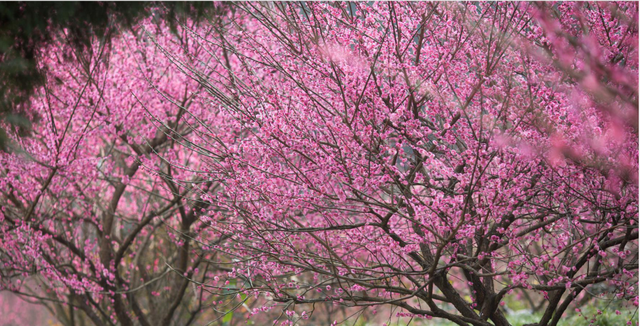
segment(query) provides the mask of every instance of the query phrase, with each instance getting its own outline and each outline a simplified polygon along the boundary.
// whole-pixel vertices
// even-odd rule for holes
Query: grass
[[[630,320],[632,325],[638,325],[638,318],[637,309],[602,307],[598,308],[593,306],[589,306],[584,308],[579,312],[574,311],[568,312],[566,316],[561,319],[557,326],[625,326]],[[538,322],[542,317],[542,313],[531,313],[527,310],[519,310],[507,315],[507,318],[511,325],[516,326],[520,326]],[[403,318],[399,320],[397,319],[386,325],[391,326],[403,326],[407,325],[412,326],[458,326],[450,321],[436,319],[427,321],[425,320],[414,320],[408,324],[408,320]],[[620,314],[615,313],[619,309]],[[373,326],[373,324],[367,324],[367,326]]]

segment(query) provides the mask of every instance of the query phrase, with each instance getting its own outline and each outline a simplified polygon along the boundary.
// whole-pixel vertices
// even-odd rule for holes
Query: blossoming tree
[[[227,65],[224,87],[208,83],[212,79],[200,78],[216,104],[229,113],[242,137],[209,164],[209,177],[224,186],[217,196],[208,197],[233,215],[212,216],[209,226],[237,243],[227,249],[230,255],[238,250],[246,260],[235,266],[254,291],[269,292],[273,301],[286,303],[292,317],[321,301],[352,307],[396,306],[411,317],[444,318],[461,325],[509,325],[500,307],[507,294],[537,294],[544,298],[541,325],[555,325],[570,306],[604,282],[607,294],[637,302],[636,282],[637,218],[637,6],[633,4],[562,4],[551,6],[524,4],[441,4],[437,3],[305,4],[236,6],[250,18],[226,29],[224,39],[200,41],[227,51],[219,60]],[[192,65],[193,77],[203,75]],[[210,144],[203,138],[197,145]]]
[[[41,300],[61,300],[82,310],[94,323],[147,324],[194,321],[199,311],[220,296],[238,298],[215,319],[229,323],[232,310],[241,310],[256,318],[271,313],[278,323],[303,325],[328,303],[346,309],[333,321],[391,311],[407,318],[443,318],[460,325],[509,325],[503,306],[509,297],[527,298],[542,313],[537,325],[556,325],[564,313],[597,297],[637,304],[638,171],[638,3],[562,3],[551,6],[522,3],[245,3],[228,5],[206,25],[179,24],[177,36],[149,20],[142,23],[136,35],[125,35],[107,48],[95,47],[91,60],[59,50],[50,52],[49,79],[37,109],[43,117],[37,136],[20,140],[24,153],[2,154],[2,285],[25,295],[22,278],[33,274],[53,294]]]
[[[202,88],[179,71],[162,51],[167,49],[187,62],[199,49],[186,34],[171,33],[166,25],[148,18],[132,31],[124,33],[107,44],[94,39],[93,47],[80,54],[66,42],[53,43],[43,50],[42,67],[48,77],[31,109],[41,119],[32,137],[18,139],[13,153],[2,153],[0,233],[0,288],[15,292],[27,300],[45,305],[63,323],[71,325],[84,321],[99,325],[168,325],[174,323],[185,325],[196,321],[214,297],[208,290],[192,288],[191,278],[206,282],[216,276],[212,272],[225,270],[214,253],[203,252],[192,237],[201,227],[198,218],[201,210],[211,204],[199,199],[201,193],[215,192],[218,185],[186,170],[175,170],[172,165],[187,166],[196,172],[202,164],[179,144],[196,130],[194,117],[185,114],[206,110],[198,99]],[[207,111],[208,118],[215,122],[215,112]]]

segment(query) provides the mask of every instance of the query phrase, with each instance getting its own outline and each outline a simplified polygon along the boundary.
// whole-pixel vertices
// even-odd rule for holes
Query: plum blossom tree
[[[637,306],[638,170],[638,3],[607,3],[301,3],[238,3],[221,6],[208,24],[196,25],[184,20],[174,35],[162,24],[148,19],[107,47],[98,44],[89,59],[51,45],[47,85],[40,91],[39,108],[45,118],[34,137],[19,140],[23,151],[2,155],[1,283],[4,288],[45,301],[64,302],[97,324],[183,324],[195,322],[202,310],[228,296],[226,307],[213,309],[212,322],[231,322],[232,311],[242,311],[257,322],[266,315],[282,324],[320,323],[317,310],[343,306],[342,314],[329,315],[331,322],[392,313],[403,318],[443,318],[459,325],[509,325],[504,306],[510,297],[527,298],[542,315],[536,325],[556,325],[565,313],[594,300],[616,300]],[[41,290],[28,290],[26,276],[35,275]],[[68,309],[69,323],[73,324],[74,309]]]
[[[447,319],[461,325],[509,325],[500,307],[509,294],[543,297],[540,325],[556,325],[568,308],[600,294],[637,303],[637,128],[637,3],[561,3],[550,6],[521,3],[406,3],[350,3],[244,4],[235,6],[247,15],[242,24],[229,26],[219,40],[200,37],[201,43],[226,50],[218,60],[226,65],[223,88],[199,72],[198,66],[188,66],[219,106],[230,114],[241,137],[209,163],[209,178],[221,183],[221,191],[209,199],[230,213],[208,217],[211,229],[230,237],[226,251],[246,258],[234,267],[250,282],[249,291],[268,293],[273,301],[284,303],[292,316],[304,316],[315,303],[329,302],[350,307],[396,306],[404,316]],[[203,138],[197,145],[207,147],[214,142]]]
[[[40,61],[47,80],[32,103],[42,118],[31,138],[14,138],[14,150],[0,157],[2,168],[0,175],[0,289],[12,291],[29,301],[44,304],[63,324],[128,325],[185,325],[196,322],[215,297],[209,290],[192,288],[190,279],[207,282],[226,268],[213,252],[203,252],[193,237],[201,228],[198,216],[210,203],[200,200],[200,193],[215,192],[218,186],[215,182],[201,179],[196,172],[203,163],[181,147],[181,139],[188,139],[196,130],[194,117],[188,116],[185,110],[199,115],[205,108],[199,99],[202,87],[182,74],[161,51],[168,50],[188,63],[192,55],[201,51],[186,33],[170,33],[168,25],[150,18],[106,43],[95,38],[86,53],[80,53],[66,41],[52,42],[43,51],[46,55]],[[191,170],[174,170],[173,165],[188,166]],[[215,113],[207,110],[208,121],[215,121]],[[211,242],[224,240],[207,238]],[[67,34],[57,36],[63,40]]]

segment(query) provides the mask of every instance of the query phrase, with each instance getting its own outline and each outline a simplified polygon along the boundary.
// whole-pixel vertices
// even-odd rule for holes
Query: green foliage
[[[573,313],[559,323],[560,326],[619,326],[626,325],[628,321],[632,321],[633,325],[637,325],[637,311],[620,308],[620,314],[618,315],[615,308],[607,308],[603,307],[599,309],[593,306],[588,306],[579,313]]]
[[[566,317],[561,319],[557,326],[626,326],[628,321],[632,321],[633,325],[637,325],[637,318],[638,320],[637,310],[631,310],[622,308],[602,307],[600,309],[594,306],[587,306],[579,312],[572,311],[567,313]],[[534,324],[540,321],[542,317],[542,312],[532,313],[526,310],[519,310],[506,315],[507,319],[512,326],[521,326],[529,324]],[[453,326],[457,325],[449,321],[439,319],[435,319],[430,321],[413,322],[408,325],[423,326]],[[407,323],[399,322],[398,325],[407,325]],[[620,310],[620,315],[616,314],[616,310]],[[395,325],[393,322],[391,325]]]
[[[222,319],[222,323],[226,325],[228,325],[231,321],[233,317],[233,312],[228,312]]]

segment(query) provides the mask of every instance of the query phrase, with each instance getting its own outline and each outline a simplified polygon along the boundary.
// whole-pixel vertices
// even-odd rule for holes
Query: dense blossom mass
[[[50,307],[65,325],[83,318],[97,325],[183,325],[209,322],[307,324],[338,323],[345,319],[386,320],[390,314],[407,320],[443,318],[459,325],[508,325],[505,303],[514,298],[527,301],[541,313],[537,325],[556,325],[563,315],[595,300],[638,306],[638,2],[532,4],[526,3],[313,3],[244,3],[215,5],[207,21],[196,23],[186,19],[169,24],[152,16],[107,43],[98,40],[82,52],[60,38],[42,50],[41,66],[47,77],[28,111],[38,120],[30,137],[14,137],[13,151],[0,154],[0,287]]]

